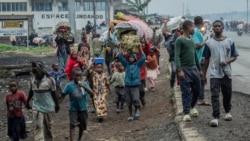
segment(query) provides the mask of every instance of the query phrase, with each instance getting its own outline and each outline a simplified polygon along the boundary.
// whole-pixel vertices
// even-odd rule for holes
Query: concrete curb
[[[180,88],[176,88],[174,89],[175,107],[175,123],[176,123],[179,130],[179,132],[183,141],[206,141],[206,139],[202,135],[198,133],[198,130],[192,127],[189,127],[186,122],[183,122],[182,119],[183,118],[182,113],[183,109],[182,104],[181,93]]]

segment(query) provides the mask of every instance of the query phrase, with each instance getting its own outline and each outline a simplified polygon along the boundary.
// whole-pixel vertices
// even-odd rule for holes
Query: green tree
[[[146,13],[145,15],[145,9],[151,1],[152,0],[127,0],[125,1],[133,7],[130,9],[130,10],[137,13],[140,17],[145,17]]]

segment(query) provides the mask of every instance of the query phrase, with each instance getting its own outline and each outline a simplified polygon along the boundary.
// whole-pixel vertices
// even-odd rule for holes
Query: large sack
[[[140,43],[140,37],[136,35],[131,35],[127,34],[127,35],[122,36],[121,46],[123,49],[124,50],[131,53],[131,52],[136,53],[139,51]]]
[[[55,29],[55,33],[56,35],[61,37],[66,40],[71,41],[73,40],[74,36],[72,32],[71,33],[71,28],[69,22],[61,21],[62,22],[58,22],[56,25]]]
[[[143,21],[135,20],[131,20],[127,22],[133,27],[131,28],[133,28],[137,30],[137,34],[138,36],[143,37],[144,34],[145,36],[147,39],[147,40],[151,40],[152,38],[153,32],[151,28],[145,23]]]
[[[167,27],[168,31],[172,32],[170,31],[177,29],[179,27],[180,23],[184,22],[186,20],[181,16],[177,16],[179,17],[175,17],[171,18],[169,22],[167,22]]]

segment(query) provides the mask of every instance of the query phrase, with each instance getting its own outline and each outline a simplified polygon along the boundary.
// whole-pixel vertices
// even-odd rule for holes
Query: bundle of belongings
[[[73,33],[71,32],[71,28],[69,23],[67,22],[62,21],[60,22],[56,25],[55,32],[56,35],[59,36],[68,41],[72,41],[74,37]]]

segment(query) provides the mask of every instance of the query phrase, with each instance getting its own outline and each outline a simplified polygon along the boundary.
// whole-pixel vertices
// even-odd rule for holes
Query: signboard
[[[9,36],[13,35],[18,36],[28,36],[28,30],[27,29],[15,28],[10,29],[12,28],[1,28],[0,31],[0,36]]]
[[[69,17],[68,12],[33,12],[34,16],[33,23],[34,28],[37,33],[44,34],[52,34],[55,29],[56,24],[59,22],[63,21],[67,21],[70,19],[68,19]],[[86,26],[88,20],[89,21],[93,23],[95,18],[96,20],[97,25],[99,25],[103,22],[106,21],[105,12],[106,11],[96,11],[96,15],[94,16],[92,11],[83,11],[85,12],[80,11],[76,11],[75,15],[76,29],[79,30]],[[48,28],[52,29],[52,30],[45,33],[43,30],[44,28],[48,29]]]
[[[0,23],[0,37],[7,36],[15,35],[16,36],[28,36],[28,21],[26,20],[1,20]]]

